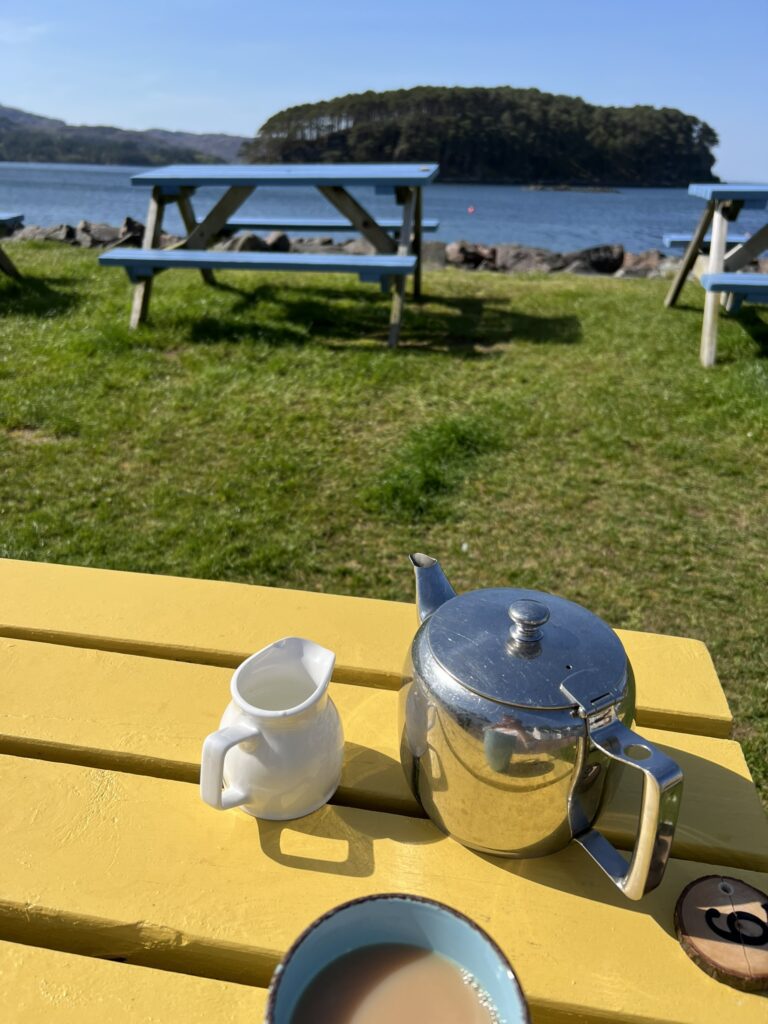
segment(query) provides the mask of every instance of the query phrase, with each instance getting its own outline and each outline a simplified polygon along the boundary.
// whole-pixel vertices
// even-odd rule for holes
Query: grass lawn
[[[747,307],[738,321],[721,321],[718,366],[706,372],[697,363],[703,292],[689,284],[676,311],[662,309],[667,282],[556,276],[516,277],[442,270],[425,276],[426,303],[407,306],[401,349],[384,348],[389,302],[376,287],[338,276],[220,274],[221,288],[205,288],[196,274],[169,271],[156,282],[149,326],[128,332],[129,285],[124,273],[99,269],[95,254],[49,243],[28,243],[7,249],[28,280],[23,288],[0,278],[0,552],[2,556],[402,599],[414,595],[406,553],[417,548],[440,557],[456,589],[508,584],[554,591],[585,604],[615,626],[698,637],[708,644],[732,705],[753,774],[768,798],[768,586],[768,310]]]

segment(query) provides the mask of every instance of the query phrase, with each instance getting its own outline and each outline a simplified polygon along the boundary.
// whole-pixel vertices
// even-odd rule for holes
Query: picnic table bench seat
[[[360,229],[350,222],[339,218],[263,218],[243,216],[230,218],[226,226],[226,230],[265,230],[272,231],[279,230],[287,232],[312,231],[355,233]],[[382,228],[388,231],[398,232],[402,227],[402,219],[390,218],[380,218],[377,223]],[[426,218],[421,220],[421,229],[425,232],[435,232],[439,226],[439,220],[432,218]]]
[[[13,231],[23,226],[23,214],[4,211],[0,211],[0,226],[9,231]],[[0,271],[17,280],[21,280],[21,276],[16,267],[0,246]]]
[[[692,234],[678,233],[665,233],[662,238],[663,244],[665,248],[676,249],[686,249],[690,244],[694,236]],[[743,233],[741,234],[729,235],[726,240],[727,245],[739,245],[744,243],[751,237],[747,234]],[[708,234],[700,241],[699,246],[700,250],[704,252],[708,252],[711,241],[711,234]]]
[[[727,311],[732,314],[736,313],[744,301],[759,303],[768,302],[768,274],[749,273],[723,272],[702,275],[700,282],[705,291],[711,293],[724,293],[730,297],[727,303]]]
[[[168,250],[148,249],[129,250],[116,249],[101,255],[100,264],[124,267],[132,281],[149,278],[160,271],[171,268],[230,269],[265,271],[335,272],[356,274],[364,281],[380,281],[384,278],[404,276],[414,272],[417,261],[416,255],[397,255],[379,254],[363,256],[345,254],[249,252],[238,252],[172,249]]]

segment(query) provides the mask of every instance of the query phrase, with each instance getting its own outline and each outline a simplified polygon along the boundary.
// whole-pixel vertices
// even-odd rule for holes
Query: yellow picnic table
[[[682,888],[699,876],[723,872],[768,890],[768,826],[739,745],[729,739],[731,716],[707,649],[698,641],[618,630],[635,672],[638,730],[668,751],[685,772],[685,792],[671,859],[662,885],[639,902],[628,902],[576,844],[553,856],[521,861],[478,855],[444,836],[419,812],[399,766],[396,704],[400,673],[417,620],[410,604],[0,559],[0,829],[0,1002],[4,1022],[213,1024],[261,1020],[270,973],[305,925],[337,903],[367,894],[400,890],[442,900],[477,920],[509,955],[530,1003],[535,1024],[594,1021],[766,1023],[768,997],[738,991],[708,977],[688,958],[675,937],[672,912]],[[263,645],[288,634],[307,636],[338,653],[332,695],[342,716],[347,744],[343,780],[332,804],[299,821],[262,823],[238,811],[217,813],[201,801],[197,784],[202,739],[216,727],[227,701],[231,668]],[[623,849],[632,847],[638,790],[626,775],[597,823]]]

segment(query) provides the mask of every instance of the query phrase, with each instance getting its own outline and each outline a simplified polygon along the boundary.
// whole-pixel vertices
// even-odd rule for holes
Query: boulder
[[[504,244],[496,246],[496,270],[507,273],[540,272],[547,273],[563,269],[566,265],[563,256],[559,253],[540,248],[510,244]]]
[[[38,225],[28,225],[17,230],[11,235],[11,240],[26,241],[41,241],[47,239],[47,233],[49,229]]]
[[[444,267],[446,263],[446,244],[435,241],[422,242],[422,261],[425,266],[440,267]]]
[[[48,229],[46,236],[46,240],[64,242],[70,244],[75,242],[76,233],[74,228],[70,225],[66,224],[62,224]]]
[[[653,277],[660,276],[660,269],[664,256],[659,250],[652,249],[637,253],[625,253],[622,265],[614,274],[615,277]]]
[[[449,264],[467,269],[495,269],[496,263],[496,249],[491,247],[462,240],[449,243],[445,248],[445,259]]]
[[[596,274],[596,272],[590,265],[586,259],[581,258],[568,261],[562,269],[562,273],[591,275]]]
[[[291,251],[313,251],[324,248],[334,246],[334,239],[330,236],[313,236],[309,237],[296,237],[291,240]]]
[[[23,240],[33,239],[37,240],[54,241],[64,242],[70,244],[74,244],[76,235],[75,228],[70,225],[65,224],[62,224],[51,227],[40,228],[35,226],[31,226],[14,235],[14,237]],[[30,231],[35,232],[31,234],[24,234]]]
[[[336,244],[332,238],[328,237],[317,237],[301,238],[291,239],[290,247],[290,251],[301,253],[317,253],[340,252],[345,251],[340,244]]]
[[[267,237],[265,241],[266,246],[269,251],[286,253],[290,251],[290,240],[288,236],[285,232],[277,231],[273,231]]]
[[[649,274],[649,276],[655,277],[672,278],[678,271],[682,263],[682,257],[674,257],[666,256],[661,259],[657,270]]]
[[[344,252],[356,255],[372,255],[376,253],[376,248],[366,239],[361,237],[348,240],[342,244],[342,250]]]
[[[101,246],[109,245],[117,241],[120,237],[121,233],[121,229],[107,223],[99,222],[95,223],[83,220],[77,225],[76,232],[76,236],[81,233],[86,234],[90,237],[92,245]]]
[[[228,251],[241,252],[254,251],[263,252],[268,250],[268,246],[265,240],[259,236],[251,232],[243,232],[227,240],[217,244],[214,248],[221,249]]]
[[[563,255],[564,271],[571,273],[586,273],[613,274],[623,266],[625,253],[622,245],[602,245]]]
[[[135,246],[139,247],[142,245],[144,232],[144,225],[130,217],[126,217],[119,229],[118,238],[115,244],[123,246]]]

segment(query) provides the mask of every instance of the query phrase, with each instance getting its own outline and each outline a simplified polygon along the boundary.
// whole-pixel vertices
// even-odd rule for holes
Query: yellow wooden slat
[[[112,1024],[240,1024],[245,1021],[257,1024],[263,1019],[267,994],[265,989],[140,967],[0,940],[0,1017],[9,1024]]]
[[[218,813],[201,803],[195,788],[184,783],[0,755],[0,819],[3,823],[3,856],[0,862],[0,938],[62,946],[84,953],[109,947],[129,962],[166,967],[228,980],[264,984],[284,950],[312,919],[342,901],[378,891],[407,891],[443,900],[479,921],[508,953],[541,1020],[564,1020],[570,1012],[621,1020],[706,1024],[725,1021],[764,1022],[767,1003],[762,997],[737,992],[709,978],[686,956],[674,936],[671,914],[680,891],[692,879],[719,869],[697,863],[672,860],[662,885],[640,903],[628,903],[577,846],[538,860],[512,861],[477,855],[440,835],[430,821],[332,805],[294,823],[259,822],[240,812]],[[768,875],[740,870],[739,876],[765,891]]]
[[[334,650],[337,656],[336,680],[396,689],[416,623],[415,608],[410,604],[224,583],[0,559],[0,635],[55,642],[233,667],[255,650],[284,635],[304,635]],[[630,657],[638,684],[638,723],[685,732],[728,737],[733,720],[706,647],[700,641],[618,630]]]
[[[230,670],[213,667],[18,640],[0,639],[0,750],[196,782],[203,737],[218,727],[219,717],[229,699]],[[643,734],[666,749],[681,765],[687,780],[674,849],[676,857],[768,870],[768,823],[739,745],[732,741],[645,729]],[[398,695],[391,691],[334,682],[330,689],[342,718],[346,740],[344,771],[336,803],[420,815],[420,810],[407,785],[399,762]],[[614,842],[626,849],[633,844],[639,799],[639,774],[627,769],[598,820]]]
[[[684,775],[684,787],[679,820],[673,843],[674,856],[683,859],[706,861],[736,867],[768,871],[768,822],[740,745],[734,741],[639,727],[638,732],[662,749],[680,765]],[[616,788],[602,808],[596,825],[615,843],[623,849],[630,848],[639,816],[641,780],[637,771],[617,765]]]
[[[640,724],[655,728],[728,738],[731,734],[733,719],[710,655],[704,643],[695,640],[627,630],[616,630],[634,670],[638,694],[637,719]]]

